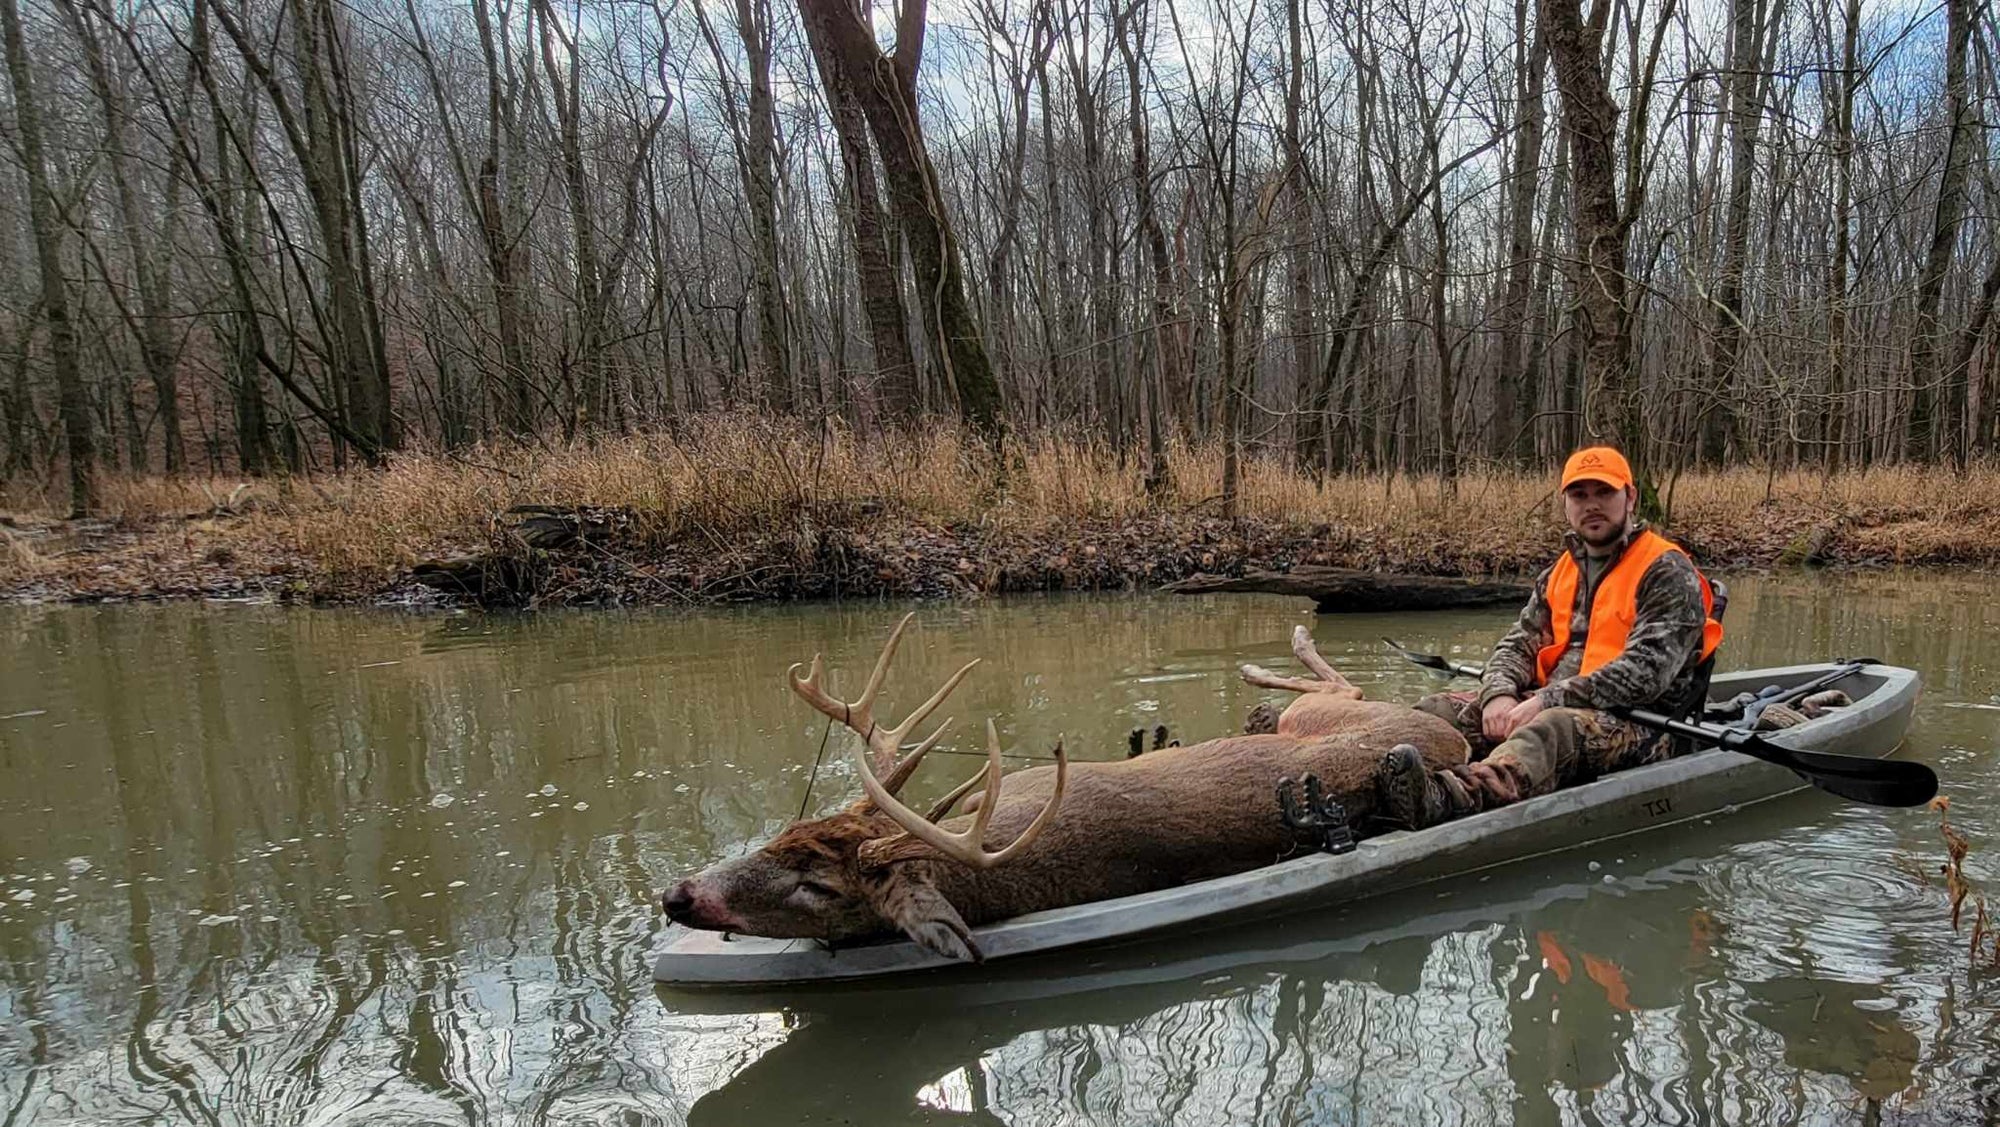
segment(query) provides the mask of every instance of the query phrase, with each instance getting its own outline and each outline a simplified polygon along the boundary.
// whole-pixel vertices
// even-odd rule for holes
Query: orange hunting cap
[[[1575,482],[1587,480],[1601,481],[1616,488],[1624,489],[1633,485],[1632,473],[1626,458],[1617,450],[1608,446],[1594,446],[1578,450],[1569,457],[1564,468],[1560,488],[1566,489]]]

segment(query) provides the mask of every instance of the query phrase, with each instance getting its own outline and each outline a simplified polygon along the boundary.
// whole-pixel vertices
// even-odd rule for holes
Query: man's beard
[[[1629,521],[1629,517],[1627,521],[1609,522],[1607,532],[1601,537],[1595,538],[1583,533],[1579,534],[1588,548],[1603,550],[1614,546],[1624,537]]]

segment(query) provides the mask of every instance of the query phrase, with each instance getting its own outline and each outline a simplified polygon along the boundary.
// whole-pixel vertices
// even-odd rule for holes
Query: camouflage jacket
[[[1679,551],[1662,555],[1640,579],[1636,617],[1621,655],[1587,675],[1580,675],[1595,584],[1582,584],[1571,617],[1569,648],[1553,670],[1549,684],[1538,690],[1545,706],[1582,708],[1676,706],[1690,694],[1700,654],[1705,616],[1700,581],[1692,561]],[[1538,652],[1553,641],[1552,613],[1545,594],[1553,566],[1539,574],[1530,599],[1485,666],[1480,695],[1481,706],[1498,696],[1521,697],[1535,690]],[[1645,523],[1635,520],[1600,576],[1607,574]],[[1566,549],[1586,577],[1584,544],[1572,533],[1566,539]]]

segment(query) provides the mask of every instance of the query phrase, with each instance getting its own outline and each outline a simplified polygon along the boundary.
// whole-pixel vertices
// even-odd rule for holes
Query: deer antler
[[[865,793],[877,808],[905,831],[904,839],[923,843],[952,860],[976,868],[988,868],[1014,857],[1041,833],[1060,804],[1067,782],[1067,758],[1060,741],[1054,751],[1058,771],[1051,797],[1032,822],[1006,848],[988,853],[983,846],[984,834],[1000,795],[1002,782],[1001,751],[996,728],[988,721],[988,762],[983,774],[963,784],[926,816],[901,803],[894,797],[951,722],[948,718],[901,761],[897,761],[903,739],[938,707],[978,662],[968,662],[894,728],[880,727],[873,714],[873,707],[903,633],[915,614],[908,614],[896,625],[859,697],[853,703],[833,698],[824,688],[824,668],[820,656],[814,655],[808,674],[800,675],[801,664],[793,664],[787,674],[794,692],[820,712],[854,731],[863,741],[853,752]],[[954,835],[933,824],[983,777],[986,787],[970,829]],[[887,778],[878,778],[877,770],[888,770]]]
[[[985,779],[986,771],[983,766],[979,771],[959,785],[946,795],[933,804],[925,814],[925,821],[936,823],[948,815],[967,794]]]
[[[879,769],[890,772],[883,785],[891,795],[899,790],[952,721],[948,717],[900,763],[901,745],[910,732],[936,709],[978,662],[977,658],[957,670],[933,695],[894,728],[880,728],[873,714],[875,701],[904,631],[914,617],[914,612],[903,617],[891,634],[858,700],[849,703],[832,697],[823,689],[824,670],[821,656],[814,655],[808,675],[800,676],[801,664],[793,664],[787,674],[794,692],[823,714],[860,734]]]
[[[973,824],[963,832],[950,833],[894,798],[874,776],[863,754],[855,754],[864,789],[882,812],[904,829],[906,838],[925,844],[948,859],[975,868],[992,868],[1019,854],[1041,834],[1061,804],[1067,781],[1067,755],[1060,739],[1052,751],[1057,764],[1055,782],[1049,798],[1030,824],[1017,835],[1014,841],[998,851],[988,852],[983,845],[986,828],[998,803],[1002,783],[1001,748],[996,729],[990,719],[987,724],[988,740],[988,764],[983,774],[985,787],[979,808],[973,814]],[[947,811],[964,790],[970,790],[971,780],[938,806]],[[878,859],[890,859],[896,851],[893,842],[875,850]]]

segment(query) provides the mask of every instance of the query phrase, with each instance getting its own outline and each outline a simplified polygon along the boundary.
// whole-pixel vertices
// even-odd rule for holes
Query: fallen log
[[[1184,594],[1209,593],[1266,593],[1312,598],[1319,613],[1338,613],[1450,609],[1525,602],[1531,590],[1529,583],[1507,580],[1477,580],[1464,578],[1408,575],[1302,564],[1286,572],[1254,570],[1238,576],[1199,574],[1164,585],[1163,590]]]
[[[523,560],[491,553],[478,553],[451,558],[422,561],[412,568],[410,578],[420,584],[458,597],[471,599],[483,606],[510,606],[524,599],[532,587],[530,569]]]

